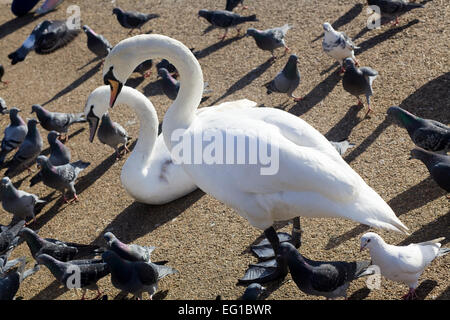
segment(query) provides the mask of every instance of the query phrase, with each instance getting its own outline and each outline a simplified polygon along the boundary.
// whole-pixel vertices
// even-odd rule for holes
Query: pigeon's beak
[[[360,252],[361,252],[366,249],[366,242],[365,244],[361,244],[360,248]]]
[[[119,94],[120,94],[123,85],[119,82],[115,80],[108,80],[109,82],[110,87],[111,91],[110,98],[110,107],[113,108]]]

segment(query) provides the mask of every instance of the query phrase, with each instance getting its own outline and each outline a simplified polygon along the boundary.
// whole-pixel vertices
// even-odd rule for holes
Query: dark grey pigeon
[[[401,15],[411,10],[418,8],[423,8],[424,5],[417,3],[413,3],[402,0],[368,0],[368,5],[378,6],[381,16],[387,18],[391,20],[395,18],[395,24],[399,24],[398,17]]]
[[[8,83],[8,82],[3,80],[3,75],[4,77],[5,71],[4,67],[1,63],[0,65],[0,83],[2,83],[7,85]]]
[[[20,173],[25,169],[29,169],[30,166],[32,166],[36,159],[42,151],[43,141],[41,136],[37,128],[38,121],[35,119],[30,119],[27,124],[28,130],[27,135],[12,159],[9,164],[8,169],[5,173],[5,176],[12,177]]]
[[[243,1],[245,0],[227,0],[226,2],[226,6],[225,10],[229,11],[233,11],[236,7],[240,5],[242,8],[243,11],[249,7],[243,5]]]
[[[111,232],[108,232],[103,235],[107,244],[107,249],[113,251],[123,259],[130,261],[136,261],[151,262],[151,253],[157,248],[152,246],[143,246],[135,244],[130,244],[128,245],[122,242]]]
[[[356,145],[352,143],[351,143],[347,140],[343,140],[338,142],[330,141],[330,142],[335,148],[342,157],[348,149],[353,147]]]
[[[40,200],[36,195],[26,192],[22,190],[17,190],[14,186],[11,181],[8,177],[3,177],[0,182],[2,195],[2,205],[4,210],[14,215],[14,217],[19,218],[24,220],[29,217],[33,218],[33,222],[35,222],[35,215],[41,211],[43,207],[41,204],[46,203],[46,201]]]
[[[286,261],[293,280],[301,291],[309,295],[322,296],[333,299],[338,297],[342,297],[346,298],[348,289],[350,282],[360,277],[372,274],[370,273],[364,273],[371,263],[368,261],[355,262],[333,261],[316,261],[310,260],[302,256],[292,244],[288,242],[284,242],[280,244],[280,255]]]
[[[157,14],[146,14],[134,11],[125,11],[118,7],[113,9],[113,14],[116,15],[117,19],[121,26],[130,30],[129,35],[135,29],[141,30],[141,27],[150,20],[161,16]]]
[[[355,61],[349,57],[344,60],[344,66],[345,72],[342,80],[343,88],[348,92],[353,95],[357,97],[359,106],[364,105],[360,99],[360,95],[365,95],[368,106],[368,110],[366,116],[373,110],[370,103],[370,99],[373,94],[372,84],[378,75],[377,71],[369,67],[363,67],[359,68],[355,66]]]
[[[102,121],[98,129],[97,136],[100,142],[107,145],[111,147],[115,150],[117,159],[120,159],[122,155],[119,151],[119,145],[122,144],[125,151],[125,153],[130,151],[127,146],[128,141],[131,138],[126,131],[121,125],[116,122],[112,121],[108,113],[105,113],[102,117]]]
[[[1,114],[5,115],[3,114],[9,113],[7,106],[7,105],[4,99],[0,97],[0,114]]]
[[[254,28],[248,28],[246,34],[253,37],[255,41],[257,46],[261,49],[266,51],[270,51],[272,55],[272,59],[275,60],[276,58],[274,54],[274,50],[278,48],[285,47],[285,54],[290,50],[285,43],[284,38],[288,30],[292,28],[288,23],[283,26],[265,30],[261,31]]]
[[[112,47],[108,40],[103,36],[94,32],[89,26],[85,25],[84,24],[83,29],[83,30],[87,36],[87,46],[90,51],[94,53],[97,57],[102,58],[106,57],[109,53],[111,51]]]
[[[225,29],[225,34],[220,38],[223,40],[226,38],[229,28],[233,27],[237,27],[238,35],[240,34],[240,28],[237,26],[243,23],[253,21],[258,21],[256,15],[246,16],[242,16],[233,12],[225,10],[209,10],[203,9],[198,12],[198,16],[205,18],[213,27]]]
[[[21,220],[13,225],[13,226],[8,228],[0,233],[0,255],[2,255],[6,254],[17,246],[19,242],[20,238],[18,235],[20,231],[21,231],[25,224],[25,220]]]
[[[241,298],[241,300],[247,300],[245,301],[253,300],[257,300],[260,298],[261,294],[265,292],[266,288],[262,286],[258,283],[251,283],[246,289]]]
[[[55,131],[51,131],[48,135],[48,140],[50,147],[50,155],[49,159],[51,163],[55,166],[64,165],[69,163],[71,159],[71,154],[69,149],[62,142],[57,139],[60,135],[59,133]]]
[[[66,21],[53,21],[45,20],[37,25],[29,36],[18,50],[8,55],[8,57],[13,65],[24,60],[29,52],[32,50],[39,54],[49,54],[62,47],[63,47],[73,40],[78,34],[79,30],[75,29],[71,29],[67,26]]]
[[[434,120],[421,118],[397,106],[392,106],[387,111],[387,115],[393,115],[406,129],[413,142],[419,147],[426,150],[436,152],[441,152],[445,153],[450,151],[450,127],[444,124]]]
[[[173,74],[178,74],[177,70],[174,65],[169,62],[168,60],[164,59],[163,59],[156,65],[156,69],[158,70],[162,68],[165,68],[170,74],[175,75]]]
[[[122,259],[122,258],[113,251],[108,250],[102,254],[103,260],[109,265],[111,272],[111,281],[114,287],[126,293],[130,293],[139,299],[142,299],[142,292],[148,292],[151,300],[153,295],[157,290],[158,286],[157,285],[159,280],[168,275],[179,272],[178,271],[170,267],[149,262],[145,262],[139,261],[135,262]]]
[[[271,94],[273,92],[282,93],[286,93],[290,97],[294,98],[294,101],[298,102],[303,99],[300,97],[296,97],[292,94],[300,84],[300,73],[297,66],[298,62],[298,57],[295,55],[291,55],[288,61],[282,71],[280,71],[274,79],[264,85],[267,89],[267,94]]]
[[[151,69],[153,65],[153,60],[151,59],[147,59],[149,60],[146,60],[137,66],[133,72],[135,72],[139,73],[145,78],[146,78],[150,77],[151,73]]]
[[[47,157],[40,155],[37,159],[37,163],[41,170],[40,173],[42,178],[42,182],[47,186],[54,189],[60,191],[63,195],[64,202],[68,203],[78,199],[75,188],[75,182],[80,172],[91,164],[88,162],[79,161],[59,166],[55,166],[51,163]],[[65,193],[68,189],[71,193],[73,198],[69,201],[67,199]]]
[[[24,228],[19,232],[19,236],[25,240],[34,259],[41,254],[47,254],[60,261],[65,262],[85,258],[91,258],[104,252],[104,248],[94,245],[88,245],[61,241],[56,239],[46,238],[42,238],[34,231],[28,228]]]
[[[178,92],[180,88],[180,83],[175,78],[171,76],[168,70],[164,68],[160,68],[159,70],[158,68],[158,77],[161,77],[161,87],[163,91],[168,98],[172,100],[175,100],[178,94]],[[212,92],[212,90],[207,88],[209,85],[206,81],[204,84],[204,88],[203,93],[206,94]]]
[[[32,106],[32,113],[36,113],[42,127],[48,131],[56,131],[65,135],[64,141],[68,139],[67,133],[71,125],[75,123],[84,123],[88,121],[84,117],[84,113],[67,113],[51,112],[47,110],[41,106],[36,104]]]
[[[41,254],[36,257],[37,264],[45,265],[50,271],[56,279],[59,282],[68,289],[80,288],[84,291],[81,299],[83,301],[87,290],[97,291],[97,295],[94,299],[99,298],[102,294],[96,282],[110,273],[110,270],[107,264],[101,259],[81,260],[74,260],[66,262],[62,262],[47,254]],[[77,275],[79,276],[79,282],[76,281]]]
[[[411,151],[411,156],[413,159],[417,159],[423,162],[427,168],[431,176],[440,187],[450,193],[450,156],[441,154],[434,153],[420,148],[416,148]]]
[[[4,133],[4,137],[1,143],[0,160],[0,165],[4,165],[3,164],[8,153],[17,148],[21,145],[25,138],[27,134],[28,130],[28,126],[18,114],[21,111],[17,108],[13,108],[9,111],[10,121],[10,125],[5,129]]]
[[[26,257],[20,257],[19,260],[20,266],[14,270],[10,271],[5,275],[0,277],[0,300],[13,300],[19,288],[22,281],[36,272],[40,269],[38,265],[33,268],[25,271]]]

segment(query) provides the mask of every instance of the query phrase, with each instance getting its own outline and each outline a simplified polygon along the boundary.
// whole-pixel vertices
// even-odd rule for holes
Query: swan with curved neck
[[[197,117],[196,111],[201,99],[203,87],[203,78],[201,69],[197,60],[187,47],[178,41],[162,35],[140,35],[121,41],[110,53],[106,59],[103,72],[105,84],[110,85],[111,93],[110,107],[113,107],[123,85],[135,67],[143,61],[152,58],[166,58],[179,70],[181,87],[177,97],[165,114],[163,125],[164,140],[169,150],[173,149],[172,134],[176,129],[181,129],[187,137],[200,133],[213,132],[216,137],[225,136],[231,131],[237,132],[238,137],[250,140],[260,145],[265,143],[276,150],[279,163],[278,169],[274,175],[261,175],[262,160],[253,165],[245,164],[230,164],[210,163],[192,164],[185,162],[180,164],[199,188],[233,208],[255,227],[263,229],[277,257],[279,252],[279,239],[273,226],[275,221],[296,219],[300,216],[345,218],[375,227],[388,229],[407,233],[408,228],[398,219],[393,211],[386,203],[341,157],[325,137],[302,119],[282,110],[271,108],[243,108],[232,112],[211,114],[205,117]],[[252,267],[242,281],[247,282],[266,282],[285,276],[287,272],[286,266],[282,259],[277,258],[277,268]],[[244,145],[242,152],[246,153],[250,151],[248,146]],[[222,153],[226,155],[228,150],[225,145]],[[192,149],[183,151],[196,152]]]

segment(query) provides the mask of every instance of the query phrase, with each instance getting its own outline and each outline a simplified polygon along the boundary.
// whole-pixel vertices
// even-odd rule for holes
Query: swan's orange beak
[[[108,80],[111,89],[110,100],[110,107],[113,108],[118,96],[120,93],[122,86],[122,84],[115,80]]]

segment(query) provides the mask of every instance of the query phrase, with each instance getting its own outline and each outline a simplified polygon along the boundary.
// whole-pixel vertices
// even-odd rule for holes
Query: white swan
[[[180,75],[181,83],[179,94],[166,113],[163,122],[163,135],[165,143],[171,151],[179,146],[172,139],[172,133],[182,131],[187,135],[197,133],[212,132],[223,137],[231,130],[242,133],[242,138],[246,138],[261,145],[265,142],[272,147],[278,146],[279,171],[274,175],[261,175],[262,164],[253,165],[193,164],[183,163],[182,166],[198,187],[233,208],[254,226],[264,230],[265,234],[277,254],[279,250],[279,240],[272,225],[275,221],[286,220],[301,216],[316,217],[337,217],[350,219],[368,225],[407,233],[408,228],[398,219],[392,210],[386,203],[341,157],[325,137],[303,120],[287,112],[272,108],[245,108],[219,115],[211,113],[206,117],[197,117],[196,110],[202,97],[203,83],[202,71],[198,62],[188,48],[178,41],[162,35],[140,35],[123,40],[114,47],[105,60],[103,75],[105,84],[109,84],[111,91],[110,107],[113,107],[124,83],[139,63],[150,58],[166,58],[176,67]],[[260,266],[249,270],[243,280],[265,282],[285,275],[287,271],[284,263],[277,258],[277,268]],[[229,150],[223,149],[224,155]]]
[[[140,92],[130,87],[124,86],[117,100],[118,104],[125,104],[134,109],[140,120],[140,128],[138,141],[133,151],[123,166],[121,173],[121,182],[128,193],[139,202],[155,205],[165,204],[181,197],[195,190],[197,187],[181,166],[173,163],[169,152],[161,135],[158,138],[158,118],[153,104]],[[86,103],[84,112],[89,123],[90,129],[90,141],[93,142],[100,118],[108,111],[109,105],[110,90],[108,86],[101,86],[94,90],[89,96]],[[231,110],[235,108],[252,107],[256,106],[255,102],[245,99],[223,103],[213,108],[208,107],[197,110],[198,115],[210,112],[221,112],[225,110]]]

